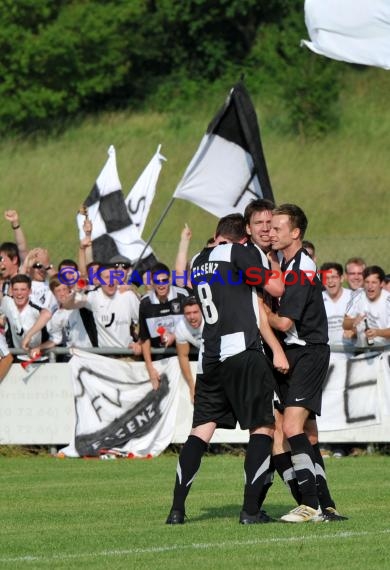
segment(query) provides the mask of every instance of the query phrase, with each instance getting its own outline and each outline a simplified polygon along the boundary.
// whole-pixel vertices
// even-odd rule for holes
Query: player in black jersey
[[[329,360],[328,330],[327,319],[322,294],[322,286],[318,278],[315,264],[302,246],[302,242],[308,222],[304,213],[297,205],[285,204],[274,209],[270,235],[273,249],[283,253],[281,268],[284,273],[285,287],[277,313],[269,313],[269,322],[273,328],[283,332],[286,354],[290,364],[290,374],[278,379],[277,390],[282,406],[283,416],[282,425],[283,433],[291,449],[291,458],[298,484],[296,497],[300,505],[281,518],[286,522],[327,521],[345,519],[336,510],[327,485],[325,470],[318,443],[318,432],[315,417],[321,413],[322,387],[327,375]]]
[[[258,306],[256,293],[249,284],[248,275],[258,274],[266,290],[272,295],[280,295],[283,290],[278,282],[272,281],[265,285],[265,271],[257,248],[248,248],[241,245],[246,239],[245,224],[242,215],[235,214],[221,219],[216,230],[216,246],[206,248],[193,258],[191,266],[195,294],[201,307],[204,319],[203,338],[199,356],[195,395],[193,425],[189,438],[183,447],[178,461],[172,508],[167,519],[167,524],[183,524],[185,516],[185,501],[200,464],[208,443],[217,427],[234,429],[238,420],[242,429],[249,429],[250,435],[244,466],[245,478],[244,500],[240,518],[242,524],[262,523],[270,520],[268,516],[260,510],[259,500],[269,465],[274,422],[272,406],[274,383],[271,367],[262,351],[256,314]]]

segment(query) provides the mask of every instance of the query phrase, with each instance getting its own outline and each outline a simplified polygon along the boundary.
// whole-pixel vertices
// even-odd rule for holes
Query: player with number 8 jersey
[[[199,357],[195,390],[193,424],[190,435],[182,450],[179,458],[172,507],[166,522],[170,524],[183,524],[185,515],[185,501],[207,446],[216,428],[235,429],[237,421],[243,429],[249,429],[250,436],[244,465],[245,477],[244,500],[239,522],[245,524],[269,522],[270,518],[261,511],[261,495],[269,466],[274,420],[272,403],[273,399],[274,383],[271,367],[262,350],[259,331],[257,294],[248,281],[248,270],[255,270],[259,281],[268,293],[279,297],[283,291],[283,286],[276,280],[265,283],[266,273],[257,248],[247,248],[242,244],[247,240],[244,218],[239,214],[232,214],[221,219],[218,224],[215,237],[217,245],[203,250],[192,259],[191,273],[195,294],[204,316],[204,326]]]

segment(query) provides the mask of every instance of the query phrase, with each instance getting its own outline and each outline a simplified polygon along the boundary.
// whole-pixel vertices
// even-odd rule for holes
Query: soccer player
[[[194,401],[195,384],[190,365],[190,360],[197,360],[201,344],[201,340],[204,322],[199,304],[194,296],[188,296],[183,303],[183,318],[177,324],[175,328],[176,344],[177,354],[182,374],[186,381],[189,389],[191,402]]]
[[[270,365],[262,352],[256,313],[257,300],[246,277],[252,268],[258,268],[264,281],[264,269],[257,249],[239,245],[247,241],[244,218],[238,214],[221,218],[216,231],[216,246],[203,249],[192,261],[192,277],[196,297],[201,307],[204,319],[203,342],[198,362],[192,430],[180,454],[171,509],[166,524],[183,524],[185,519],[185,501],[201,462],[202,457],[214,432],[217,427],[234,429],[238,420],[242,429],[249,429],[250,435],[244,466],[245,476],[244,500],[239,520],[243,525],[269,522],[269,517],[261,511],[259,501],[267,471],[269,466],[274,422],[272,406],[274,382]],[[283,289],[272,280],[263,287],[271,294],[280,295]]]
[[[322,286],[318,278],[314,262],[302,247],[302,242],[308,222],[304,213],[297,205],[285,204],[274,209],[270,236],[273,249],[284,254],[281,266],[286,284],[277,313],[269,313],[269,322],[273,328],[284,333],[285,350],[290,366],[289,376],[278,377],[277,390],[281,405],[279,410],[283,412],[282,429],[291,450],[291,458],[298,484],[296,497],[301,504],[287,514],[281,517],[282,521],[297,523],[315,520],[344,520],[337,512],[327,486],[324,465],[319,448],[316,418],[321,412],[322,387],[327,375],[330,351],[328,343],[327,319],[322,296]]]

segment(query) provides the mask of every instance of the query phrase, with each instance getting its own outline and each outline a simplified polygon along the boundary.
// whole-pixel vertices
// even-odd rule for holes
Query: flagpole
[[[152,241],[161,225],[173,204],[175,198],[173,195],[165,208],[158,221],[144,247],[138,259],[133,267],[133,271],[135,270],[142,259],[142,257],[148,247]]]

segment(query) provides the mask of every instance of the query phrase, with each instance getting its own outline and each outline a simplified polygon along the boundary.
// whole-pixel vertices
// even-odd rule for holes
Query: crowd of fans
[[[84,225],[85,236],[80,242],[78,260],[63,259],[55,269],[45,248],[34,248],[30,251],[16,210],[7,210],[3,216],[10,224],[14,241],[4,241],[0,246],[0,283],[1,287],[0,334],[1,376],[5,376],[13,360],[33,359],[44,360],[49,349],[59,347],[102,348],[107,355],[110,349],[132,349],[123,359],[144,361],[154,389],[159,388],[159,374],[153,364],[154,360],[176,353],[192,400],[194,396],[194,382],[189,361],[196,360],[201,342],[203,319],[198,303],[192,294],[188,257],[192,233],[187,225],[182,229],[175,265],[176,278],[172,284],[168,266],[160,262],[150,269],[148,281],[141,287],[134,285],[129,278],[133,268],[130,260],[118,254],[104,263],[93,259],[91,236],[93,224],[86,215]],[[390,278],[379,265],[368,266],[361,257],[352,257],[343,265],[335,261],[324,262],[320,268],[324,286],[323,296],[328,319],[330,345],[337,347],[362,347],[368,343],[376,345],[390,342]],[[246,212],[248,238],[265,256],[270,246],[268,236],[270,227],[257,222],[264,210],[270,214],[272,204],[254,200]],[[316,262],[314,244],[304,240],[303,247]],[[70,285],[65,278],[73,268],[80,279]],[[21,349],[13,358],[9,353],[12,348]],[[212,236],[205,246],[213,246]],[[279,266],[273,262],[271,269],[278,270]],[[61,356],[66,360],[71,356]]]

